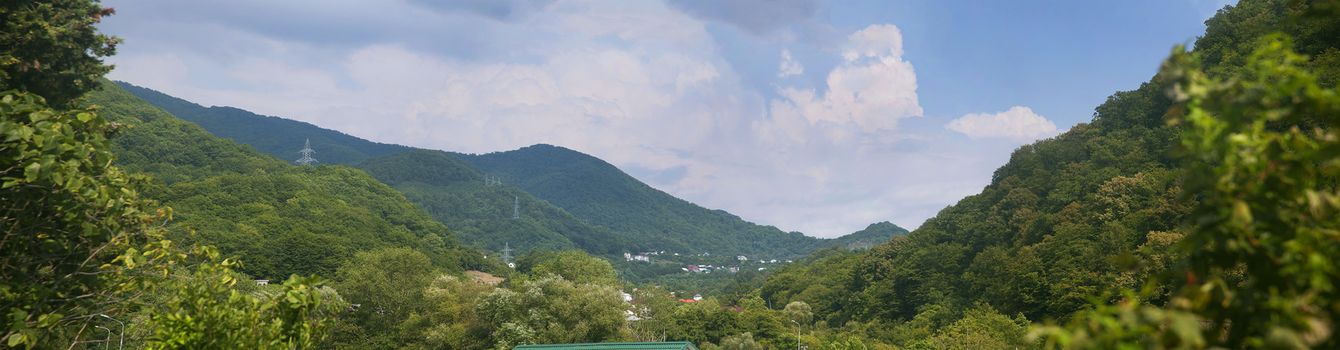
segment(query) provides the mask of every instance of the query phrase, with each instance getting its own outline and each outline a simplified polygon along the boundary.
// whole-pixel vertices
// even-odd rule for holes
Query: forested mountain
[[[903,228],[889,222],[886,221],[872,224],[861,230],[834,239],[830,246],[843,248],[851,250],[859,250],[868,249],[884,243],[897,236],[907,235],[908,231]]]
[[[401,152],[411,148],[405,146],[372,142],[332,130],[320,128],[308,123],[276,117],[260,115],[232,107],[206,107],[149,89],[122,82],[116,82],[125,90],[179,118],[196,124],[213,134],[241,144],[249,145],[259,151],[284,160],[293,160],[299,157],[298,151],[304,141],[309,139],[321,162],[332,164],[354,165],[369,158]]]
[[[1118,92],[1097,108],[1090,123],[1078,125],[1059,136],[1019,148],[981,193],[967,197],[941,212],[912,233],[860,254],[828,254],[769,277],[761,294],[774,305],[801,300],[815,306],[815,315],[836,327],[852,320],[884,322],[903,338],[929,336],[934,329],[945,327],[976,305],[986,305],[1006,315],[1023,315],[1034,321],[1069,319],[1076,311],[1088,308],[1095,296],[1112,296],[1117,290],[1140,290],[1150,279],[1158,281],[1149,300],[1163,303],[1178,286],[1196,282],[1194,274],[1173,272],[1185,268],[1178,244],[1187,233],[1188,218],[1202,194],[1184,192],[1187,154],[1179,147],[1180,126],[1165,121],[1180,112],[1172,97],[1188,92],[1175,90],[1171,76],[1159,75],[1132,91]],[[1315,72],[1321,87],[1334,87],[1340,67],[1340,33],[1334,15],[1333,4],[1267,0],[1245,0],[1208,20],[1206,33],[1196,41],[1193,52],[1211,77],[1226,78],[1254,66],[1253,50],[1278,44],[1262,43],[1268,33],[1281,32],[1295,38],[1295,47],[1310,59],[1301,63]],[[1273,129],[1286,130],[1286,125],[1271,125]]]
[[[652,188],[606,162],[583,153],[552,145],[536,145],[516,150],[479,155],[423,150],[404,155],[415,148],[371,142],[310,124],[256,114],[229,107],[205,107],[146,88],[118,82],[130,92],[210,132],[283,159],[297,159],[298,140],[309,138],[320,162],[357,165],[397,189],[461,235],[465,242],[497,250],[506,242],[519,249],[577,247],[599,255],[647,250],[731,256],[738,254],[774,258],[796,258],[820,248],[879,240],[879,234],[866,238],[820,239],[751,223],[725,211],[707,209]],[[520,220],[509,221],[514,197],[524,212]],[[501,186],[484,186],[485,175],[503,180]],[[878,231],[892,233],[904,230],[892,226]]]
[[[486,172],[500,176],[504,182],[513,185],[566,210],[576,216],[593,224],[604,226],[657,250],[697,253],[764,255],[777,258],[801,256],[829,242],[794,232],[784,232],[774,227],[753,224],[722,210],[710,210],[675,197],[644,184],[603,160],[562,147],[541,144],[510,151],[462,156],[462,160]]]
[[[146,194],[178,212],[169,224],[174,238],[185,243],[197,242],[216,246],[226,255],[240,257],[245,263],[240,270],[260,278],[283,279],[291,274],[332,276],[336,269],[356,252],[395,246],[412,247],[432,258],[434,265],[445,269],[478,268],[483,264],[482,256],[461,246],[447,228],[410,203],[403,195],[359,170],[343,166],[298,166],[256,152],[248,147],[214,136],[197,126],[177,118],[123,90],[115,84],[108,83],[87,97],[88,103],[97,106],[104,117],[124,125],[112,144],[120,166],[132,172],[141,172],[151,177]]]
[[[483,175],[446,152],[425,150],[414,150],[368,160],[358,165],[374,177],[398,189],[435,218],[447,225],[462,241],[496,251],[502,250],[506,244],[522,253],[533,249],[556,250],[581,248],[593,254],[612,255],[638,249],[638,245],[603,228],[587,224],[559,208],[508,185],[484,183]]]

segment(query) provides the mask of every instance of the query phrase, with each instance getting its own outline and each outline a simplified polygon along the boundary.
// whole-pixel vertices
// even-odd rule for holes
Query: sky
[[[1189,44],[1204,30],[1203,21],[1226,4],[1223,0],[1009,1],[640,0],[636,1],[503,0],[294,0],[104,0],[117,14],[104,20],[101,30],[122,38],[111,77],[207,105],[227,106],[303,121],[375,141],[469,153],[505,151],[539,143],[558,145],[602,158],[652,186],[708,208],[723,209],[754,222],[820,237],[836,237],[884,220],[911,229],[964,197],[979,192],[1016,147],[1050,137],[1091,119],[1093,109],[1116,91],[1133,89],[1151,77],[1176,44]]]

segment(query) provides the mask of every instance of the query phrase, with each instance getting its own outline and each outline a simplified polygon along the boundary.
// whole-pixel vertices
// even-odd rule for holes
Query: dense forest
[[[614,256],[623,252],[642,250],[637,244],[602,227],[590,225],[572,216],[565,211],[516,188],[502,184],[489,184],[482,181],[483,175],[446,152],[421,150],[415,150],[367,160],[359,165],[376,178],[399,189],[408,197],[442,222],[454,228],[464,241],[495,251],[503,249],[505,245],[516,248],[520,253],[535,250],[559,250],[580,248],[594,254]]]
[[[1175,47],[1158,74],[1134,90],[1116,93],[1096,109],[1092,121],[1015,151],[985,189],[944,210],[911,233],[882,222],[842,239],[819,240],[746,222],[723,211],[710,211],[651,188],[594,157],[544,144],[495,154],[467,155],[375,144],[338,133],[299,136],[342,147],[338,164],[294,165],[285,146],[236,140],[265,133],[210,130],[249,113],[226,108],[228,118],[192,113],[200,106],[104,80],[119,39],[98,33],[97,23],[115,12],[89,0],[0,3],[0,96],[0,304],[3,347],[32,349],[121,347],[163,349],[507,349],[519,344],[687,340],[704,349],[808,348],[813,349],[1234,348],[1338,348],[1340,225],[1340,134],[1340,1],[1246,0],[1217,12],[1192,48]],[[635,278],[660,267],[593,256],[639,247],[635,241],[688,249],[697,244],[719,245],[723,251],[797,256],[797,262],[715,277],[715,294],[694,296],[671,279]],[[494,236],[534,245],[507,267],[478,243]],[[323,129],[275,118],[265,125],[314,133]],[[485,184],[483,174],[499,175],[504,184]],[[508,219],[514,204],[527,218]]]

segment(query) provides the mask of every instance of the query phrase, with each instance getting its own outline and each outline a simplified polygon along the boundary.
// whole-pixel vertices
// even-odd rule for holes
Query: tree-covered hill
[[[525,192],[504,184],[485,183],[483,174],[444,151],[414,150],[365,161],[358,166],[378,179],[396,188],[435,218],[444,223],[464,242],[496,251],[503,249],[506,244],[522,253],[533,249],[554,250],[580,248],[593,254],[614,255],[637,248],[636,244],[614,234],[606,228],[590,225],[556,207]]]
[[[610,164],[595,157],[561,147],[549,145],[535,145],[516,150],[478,155],[461,155],[463,160],[486,172],[499,175],[503,180],[555,205],[590,223],[607,227],[653,249],[695,253],[760,255],[777,258],[798,257],[832,242],[793,232],[784,232],[774,227],[753,224],[723,210],[711,210],[680,199],[642,183]]]
[[[236,108],[215,106],[206,107],[156,91],[123,82],[116,82],[125,90],[179,118],[196,124],[215,135],[251,146],[257,150],[283,160],[293,160],[299,158],[298,150],[302,148],[304,140],[310,140],[319,160],[323,163],[353,165],[369,158],[401,152],[410,149],[404,146],[372,142],[332,130],[320,128],[308,123],[271,116],[264,116]]]
[[[455,271],[463,267],[480,268],[483,256],[460,245],[446,227],[409,202],[402,194],[357,169],[343,166],[298,166],[273,158],[207,132],[160,109],[110,83],[86,97],[89,104],[97,106],[100,114],[112,121],[123,125],[112,143],[120,165],[131,172],[141,172],[152,177],[146,194],[178,212],[169,224],[175,238],[186,243],[199,242],[216,246],[226,255],[240,257],[244,264],[241,270],[259,278],[282,279],[292,274],[329,276],[354,253],[384,247],[411,247],[429,256],[437,267]]]
[[[599,254],[646,250],[757,256],[773,258],[796,258],[823,247],[873,241],[869,239],[820,239],[751,223],[725,211],[707,209],[650,187],[600,159],[582,153],[551,145],[536,145],[517,150],[477,155],[424,150],[416,155],[398,156],[415,148],[376,143],[306,123],[260,115],[229,107],[205,107],[155,91],[120,82],[126,90],[213,133],[282,159],[296,159],[300,140],[310,138],[321,162],[358,165],[394,187],[457,232],[466,242],[496,249],[509,240],[517,249],[578,247]],[[523,210],[535,210],[520,221],[499,221],[499,217],[510,218],[513,197],[517,197]],[[501,187],[483,186],[483,175],[501,178]],[[475,184],[465,179],[475,175]],[[904,230],[891,228],[883,231],[894,232]]]
[[[865,253],[823,255],[773,275],[763,286],[762,295],[774,305],[800,300],[816,306],[815,315],[836,327],[852,320],[883,322],[904,336],[947,325],[975,305],[987,305],[1007,315],[1022,314],[1035,321],[1066,319],[1091,305],[1091,300],[1121,290],[1140,290],[1149,279],[1157,280],[1151,301],[1163,303],[1177,286],[1194,283],[1196,277],[1180,270],[1185,250],[1175,248],[1186,234],[1188,218],[1202,196],[1182,191],[1188,180],[1181,175],[1189,167],[1178,142],[1182,129],[1166,121],[1169,114],[1181,113],[1171,96],[1188,92],[1174,90],[1169,77],[1159,75],[1132,91],[1117,92],[1095,110],[1092,122],[1076,126],[1062,135],[1018,148],[981,193],[966,198],[939,213],[915,231]],[[1267,34],[1281,32],[1295,39],[1293,45],[1310,59],[1302,64],[1315,73],[1322,87],[1335,87],[1340,66],[1340,22],[1320,9],[1335,3],[1279,0],[1244,0],[1208,19],[1206,33],[1196,41],[1193,51],[1210,76],[1229,77],[1249,67],[1249,59]],[[1270,125],[1272,129],[1287,130],[1289,125]]]
[[[886,221],[872,224],[861,230],[833,239],[829,246],[844,248],[850,250],[861,250],[868,249],[886,242],[896,236],[906,235],[909,232],[903,228],[889,222]]]

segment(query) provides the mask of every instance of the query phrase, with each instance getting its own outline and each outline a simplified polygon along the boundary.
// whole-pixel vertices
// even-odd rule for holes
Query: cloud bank
[[[1058,130],[1055,124],[1049,120],[1037,114],[1031,108],[1020,106],[1015,106],[1005,111],[992,114],[977,113],[965,115],[950,122],[945,127],[950,130],[964,134],[972,138],[1002,138],[1023,141],[1031,141],[1056,135]]]

